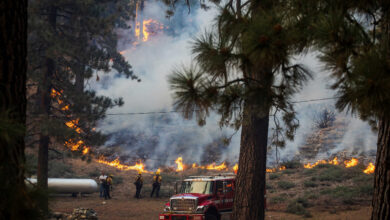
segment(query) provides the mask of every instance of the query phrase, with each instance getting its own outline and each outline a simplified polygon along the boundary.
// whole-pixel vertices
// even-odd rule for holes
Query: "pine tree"
[[[190,118],[195,114],[200,124],[204,124],[206,118],[212,110],[221,115],[220,126],[231,126],[237,129],[241,128],[241,137],[238,175],[237,173],[234,209],[234,219],[264,219],[264,203],[266,160],[268,141],[269,119],[270,115],[281,116],[284,123],[280,123],[277,117],[274,118],[275,122],[272,144],[283,147],[285,138],[292,139],[298,124],[290,98],[311,75],[302,65],[290,62],[294,54],[298,54],[304,50],[307,42],[301,34],[300,26],[296,26],[297,20],[288,16],[284,13],[289,5],[283,2],[269,0],[263,1],[248,1],[232,0],[222,6],[213,29],[206,32],[194,41],[192,51],[195,56],[195,60],[192,66],[175,70],[169,80],[171,88],[174,92],[175,108],[182,111],[185,118]]]
[[[24,153],[25,145],[24,141],[26,116],[26,78],[27,62],[26,58],[27,54],[27,0],[20,1],[4,0],[0,5],[0,45],[0,146],[0,177],[2,180],[0,194],[0,219],[40,219],[40,210],[30,193],[25,185],[25,160]]]
[[[338,98],[336,106],[339,110],[346,110],[369,122],[373,127],[378,129],[378,137],[373,202],[373,209],[371,219],[390,219],[390,185],[389,181],[390,175],[390,169],[388,165],[390,161],[390,119],[389,115],[390,107],[390,16],[390,2],[381,0],[373,1],[313,1],[303,3],[299,1],[294,2],[295,12],[304,20],[308,20],[312,22],[307,26],[311,33],[309,37],[320,52],[320,60],[326,65],[326,69],[330,70],[335,81],[332,87],[338,92]]]
[[[33,119],[31,128],[39,130],[38,185],[42,188],[47,188],[48,154],[49,145],[52,140],[60,142],[77,143],[82,140],[84,146],[94,146],[104,143],[105,136],[94,130],[98,121],[104,117],[107,109],[124,103],[120,98],[115,100],[102,96],[97,96],[95,92],[84,88],[85,81],[93,76],[93,73],[98,71],[107,72],[114,69],[120,74],[136,79],[130,66],[116,49],[117,41],[116,28],[128,28],[124,22],[131,17],[131,5],[128,0],[112,1],[57,1],[37,0],[31,2],[29,9],[30,16],[29,23],[29,80],[37,87],[37,92],[31,96],[30,115],[39,119]],[[84,150],[80,146],[79,151]]]

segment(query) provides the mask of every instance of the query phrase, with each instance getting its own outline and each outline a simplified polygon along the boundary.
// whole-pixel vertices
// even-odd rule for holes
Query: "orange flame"
[[[140,22],[137,21],[136,24],[135,31],[135,35],[137,38],[138,40],[140,37]]]
[[[177,167],[176,171],[179,172],[184,170],[184,166],[182,161],[183,161],[182,157],[178,157],[175,161],[176,165],[177,163]]]
[[[266,171],[266,173],[271,173],[276,172],[276,169],[274,168],[267,168]]]
[[[329,161],[329,164],[338,165],[339,165],[338,159],[336,156],[333,160]]]
[[[70,110],[69,109],[69,105],[65,105],[65,106],[60,109],[64,111]]]
[[[344,161],[345,167],[348,168],[356,166],[358,164],[358,160],[356,158],[352,158],[352,159],[348,161]]]
[[[124,171],[131,170],[136,170],[144,173],[152,173],[149,171],[145,170],[145,165],[141,162],[135,164],[137,165],[132,166],[126,165],[121,163],[118,158],[112,161],[107,161],[104,156],[100,156],[96,161],[99,163],[104,164],[109,166],[114,167],[120,170],[126,170]]]
[[[238,168],[238,164],[236,164],[233,166],[233,170],[235,174],[237,174]]]
[[[84,145],[84,142],[81,140],[80,140],[76,142],[77,143],[73,142],[73,140],[69,139],[71,140],[65,141],[65,144],[64,145],[69,148],[72,150],[70,151],[77,151],[80,147]]]
[[[209,170],[226,170],[227,168],[226,164],[224,161],[222,164],[218,165],[217,166],[215,162],[212,163],[208,165],[203,166],[199,166],[195,163],[193,163],[192,168],[206,169]]]
[[[148,41],[150,34],[155,35],[158,33],[155,31],[160,30],[161,30],[165,27],[157,21],[156,21],[152,19],[148,19],[148,20],[143,21],[143,39],[141,39],[145,42]]]
[[[336,156],[333,160],[325,161],[327,160],[319,160],[313,164],[307,163],[308,164],[304,164],[304,168],[310,169],[315,167],[316,166],[320,164],[328,164],[337,165],[339,164],[338,159]]]
[[[65,123],[67,127],[68,126],[70,128],[75,129],[76,132],[80,134],[81,133],[81,129],[78,127],[79,119],[74,119],[76,120],[72,120]]]
[[[285,170],[286,170],[286,167],[284,166],[283,166],[279,167],[279,169],[280,171]]]
[[[51,97],[54,98],[58,96],[61,96],[61,93],[56,90],[53,88],[52,87],[51,93]]]
[[[374,164],[370,162],[366,169],[363,171],[364,173],[369,174],[374,173],[375,169],[375,165]]]
[[[83,151],[82,152],[83,155],[89,154],[87,153],[91,150],[90,149],[89,147],[84,147]]]

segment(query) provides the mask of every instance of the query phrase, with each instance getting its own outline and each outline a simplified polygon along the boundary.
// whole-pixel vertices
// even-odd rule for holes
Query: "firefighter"
[[[159,197],[159,193],[161,184],[162,178],[160,174],[160,170],[157,170],[154,177],[153,178],[153,182],[152,186],[153,188],[151,194],[150,198],[151,196],[152,198],[154,193],[156,190],[156,195],[157,199]]]
[[[136,187],[136,191],[135,198],[138,198],[139,200],[141,191],[143,184],[143,180],[142,173],[139,169],[138,174],[135,179],[135,182],[134,183]]]
[[[101,174],[98,179],[99,179],[100,187],[100,196],[101,198],[104,197],[105,187],[105,182],[107,177],[102,170]]]
[[[111,199],[110,192],[112,188],[112,179],[113,175],[111,174],[106,178],[105,191],[105,199]]]

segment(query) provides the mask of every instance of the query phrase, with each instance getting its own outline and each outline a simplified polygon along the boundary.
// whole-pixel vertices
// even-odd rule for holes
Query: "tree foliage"
[[[249,1],[238,9],[234,8],[231,1],[225,5],[220,6],[220,11],[212,30],[206,31],[194,40],[192,46],[192,52],[195,56],[194,63],[189,66],[182,66],[175,69],[169,79],[171,88],[174,92],[175,108],[183,112],[185,119],[195,116],[202,125],[212,109],[221,115],[220,126],[232,126],[238,130],[241,124],[244,99],[251,99],[266,105],[272,106],[273,112],[269,112],[272,116],[281,112],[284,125],[287,129],[283,136],[291,139],[298,124],[293,106],[290,100],[293,94],[299,90],[305,81],[311,77],[310,72],[302,65],[293,62],[293,56],[303,52],[305,48],[302,43],[299,28],[295,26],[296,22],[287,17],[284,13],[280,13],[286,5],[265,1],[259,6],[252,9],[254,2]],[[277,122],[276,129],[279,133],[283,123]],[[274,143],[284,144],[283,138],[277,138]]]
[[[99,79],[99,74],[106,73],[113,69],[118,73],[134,79],[138,79],[133,73],[130,65],[117,50],[117,43],[118,37],[115,30],[119,28],[129,28],[125,22],[132,17],[133,6],[129,0],[111,1],[32,1],[29,8],[29,80],[38,92],[32,94],[29,98],[29,113],[32,119],[29,133],[36,134],[38,128],[39,133],[43,133],[55,138],[62,143],[71,139],[74,143],[82,139],[87,146],[95,146],[104,143],[105,137],[95,129],[99,120],[105,117],[106,110],[115,106],[119,106],[124,103],[121,98],[113,99],[98,95],[92,90],[83,88],[88,80]],[[46,86],[51,87],[46,91],[50,91],[50,114],[49,118],[42,119],[41,106],[36,103],[41,97],[40,91]],[[48,58],[52,59],[55,64],[54,72],[46,84],[43,72],[47,71],[46,63]],[[69,128],[65,122],[74,122],[75,128]],[[55,22],[54,28],[48,23]],[[76,127],[81,131],[76,133]],[[34,138],[29,143],[34,143]]]
[[[335,82],[331,87],[338,92],[337,109],[346,110],[369,122],[374,129],[378,128],[378,138],[374,186],[372,219],[386,219],[390,218],[389,196],[388,192],[390,187],[388,183],[389,176],[390,140],[390,119],[388,113],[390,109],[390,70],[390,5],[389,1],[345,1],[334,0],[330,1],[310,1],[311,8],[307,7],[299,1],[294,1],[293,8],[298,16],[304,20],[311,20],[308,26],[311,30],[310,36],[314,47],[320,51],[320,59],[324,64],[325,68],[330,71]]]

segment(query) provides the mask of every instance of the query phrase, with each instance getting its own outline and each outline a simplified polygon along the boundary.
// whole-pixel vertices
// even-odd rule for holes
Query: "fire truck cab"
[[[181,182],[177,188],[178,194],[171,197],[169,202],[165,204],[164,212],[158,216],[160,220],[230,220],[233,206],[235,183],[235,175],[231,174],[221,175],[215,176],[193,176]]]

